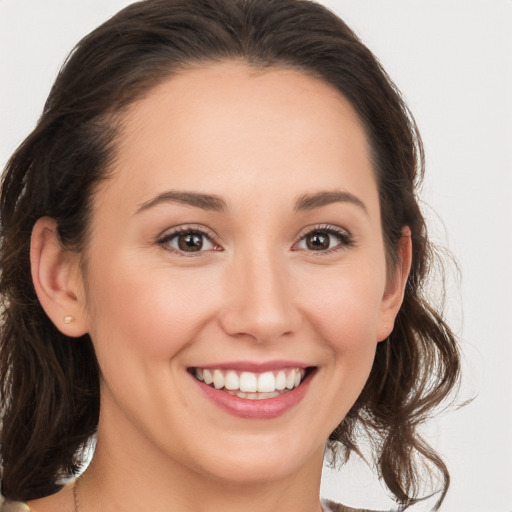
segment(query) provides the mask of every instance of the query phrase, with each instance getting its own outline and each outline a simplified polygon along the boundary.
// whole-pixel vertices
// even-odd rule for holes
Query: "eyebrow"
[[[362,209],[368,215],[368,210],[363,201],[351,193],[343,191],[322,191],[314,194],[306,194],[302,196],[296,201],[295,210],[298,211],[311,210],[339,202],[346,203],[350,203],[355,205]]]
[[[176,203],[211,211],[220,212],[226,210],[226,204],[224,200],[218,196],[194,192],[176,191],[166,191],[140,205],[137,210],[137,214],[141,212],[163,203]]]
[[[176,191],[167,191],[141,204],[138,208],[136,214],[163,203],[175,203],[217,212],[222,212],[227,209],[226,202],[219,196],[194,192]],[[366,206],[358,197],[348,192],[340,191],[322,191],[317,193],[304,195],[299,197],[295,204],[295,211],[305,211],[314,209],[329,205],[338,202],[346,202],[351,203],[359,207],[366,213],[368,213]]]

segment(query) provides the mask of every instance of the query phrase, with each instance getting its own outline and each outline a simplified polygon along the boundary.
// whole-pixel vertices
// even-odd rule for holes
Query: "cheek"
[[[304,302],[306,306],[308,316],[323,339],[328,342],[337,353],[344,356],[353,351],[357,352],[367,347],[374,348],[377,342],[381,301],[385,285],[385,271],[378,271],[378,264],[368,271],[354,266],[343,268],[331,273],[325,273],[320,280],[317,275],[304,286]]]
[[[197,272],[177,271],[171,268],[149,267],[130,259],[115,258],[116,265],[110,265],[105,261],[103,265],[97,265],[97,273],[91,277],[92,282],[90,302],[91,334],[97,350],[114,347],[118,350],[116,357],[130,357],[136,354],[144,358],[167,360],[186,346],[202,328],[212,314],[212,306],[216,301],[215,287],[211,285],[211,276],[202,278]]]

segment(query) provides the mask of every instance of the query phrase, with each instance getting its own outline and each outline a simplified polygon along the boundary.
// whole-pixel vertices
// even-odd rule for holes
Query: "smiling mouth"
[[[306,368],[286,368],[278,370],[258,373],[247,371],[228,370],[224,369],[200,368],[190,368],[189,371],[197,380],[217,390],[226,392],[237,397],[252,400],[260,400],[278,397],[299,387],[311,372],[314,367]]]

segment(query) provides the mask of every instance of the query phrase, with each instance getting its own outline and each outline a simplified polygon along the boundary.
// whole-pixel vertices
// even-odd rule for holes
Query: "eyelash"
[[[158,243],[163,246],[168,250],[176,253],[182,256],[191,257],[197,256],[206,251],[201,249],[197,251],[186,251],[182,250],[178,247],[173,247],[170,243],[173,239],[177,239],[182,235],[196,235],[203,238],[202,246],[205,238],[214,248],[206,250],[210,251],[212,250],[217,251],[222,250],[217,242],[217,236],[201,227],[189,226],[183,226],[173,230],[169,233],[167,233],[158,240]]]
[[[294,244],[294,247],[303,242],[305,242],[307,236],[317,233],[318,234],[326,234],[330,237],[333,236],[337,238],[338,242],[334,247],[330,247],[324,250],[316,250],[305,248],[299,248],[294,250],[304,250],[315,256],[322,256],[330,254],[334,252],[348,248],[354,245],[354,239],[350,232],[343,228],[337,226],[324,224],[325,225],[319,225],[306,228],[301,234],[298,242]]]
[[[202,252],[217,251],[223,251],[218,242],[218,237],[213,233],[206,231],[203,227],[187,226],[182,226],[166,234],[159,239],[158,243],[163,246],[168,250],[176,253],[182,256],[189,257],[199,256]],[[310,227],[301,233],[299,240],[293,244],[292,249],[297,251],[302,250],[310,253],[316,256],[320,256],[328,254],[353,246],[354,242],[352,235],[346,229],[331,225],[320,225]],[[306,237],[315,233],[329,235],[329,243],[331,236],[337,237],[338,242],[335,246],[324,249],[316,250],[305,247],[303,248],[297,246],[306,241]],[[174,247],[169,243],[174,239],[178,240],[181,235],[196,235],[202,237],[201,247],[196,251],[187,251],[183,250],[178,247]],[[203,249],[204,239],[208,240],[213,248]]]

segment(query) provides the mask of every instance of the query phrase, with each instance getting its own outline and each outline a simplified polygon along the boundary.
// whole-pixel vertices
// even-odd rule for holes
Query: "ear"
[[[85,309],[85,298],[80,269],[80,258],[78,253],[64,248],[61,244],[57,229],[57,223],[54,219],[47,217],[39,218],[34,226],[31,239],[30,259],[32,279],[37,296],[43,308],[56,327],[65,335],[75,337],[84,335],[87,331]]]
[[[398,253],[397,255],[398,259],[393,274],[389,276],[385,292],[382,299],[379,319],[378,334],[377,341],[382,341],[390,335],[393,329],[395,320],[404,299],[405,288],[411,267],[412,259],[412,249],[411,232],[409,227],[405,226],[402,230],[402,235],[399,241]]]

